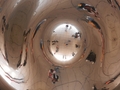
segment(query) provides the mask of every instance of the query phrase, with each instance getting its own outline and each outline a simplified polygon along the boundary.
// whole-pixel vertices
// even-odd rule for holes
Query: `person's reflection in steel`
[[[78,11],[79,9],[83,10],[87,10],[87,12],[93,15],[98,19],[100,20],[99,15],[98,17],[99,14],[97,10],[96,11],[95,7],[85,3],[79,3],[77,7]]]
[[[25,43],[27,38],[27,37],[31,30],[30,28],[26,33],[25,30],[23,34],[24,38]]]
[[[40,27],[47,19],[43,19],[42,21],[37,24],[39,25],[37,25],[34,33],[32,39],[34,38],[36,34]]]
[[[92,26],[100,31],[101,31],[101,27],[99,25],[94,19],[89,16],[86,17],[86,22]]]

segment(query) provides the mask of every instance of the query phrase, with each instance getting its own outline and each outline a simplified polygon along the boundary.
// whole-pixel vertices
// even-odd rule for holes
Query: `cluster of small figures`
[[[85,10],[89,13],[93,15],[98,19],[100,20],[99,15],[98,17],[99,14],[95,7],[91,5],[84,3],[79,3],[77,6],[78,11],[79,9],[84,10]],[[107,2],[112,6],[110,7],[116,8],[115,4],[113,3],[117,3],[116,4],[120,10],[120,2],[119,4],[118,0],[107,0]]]
[[[50,69],[48,73],[48,77],[51,78],[53,84],[56,84],[54,83],[58,82],[59,78],[59,76],[57,75],[55,70],[51,69]]]
[[[79,3],[77,7],[78,10],[85,10],[90,14],[94,16],[99,20],[100,20],[99,14],[97,10],[96,11],[95,7],[88,4],[83,3]],[[99,24],[90,16],[86,16],[84,21],[85,21],[93,27],[99,30],[100,34],[101,32],[101,28]]]
[[[80,3],[77,5],[77,9],[80,10],[84,10],[88,12],[90,14],[94,16],[99,20],[100,20],[99,14],[95,7],[91,5],[84,3]],[[92,26],[97,29],[98,29],[101,34],[102,34],[100,25],[90,16],[86,16],[85,21]],[[119,9],[120,9],[120,5],[117,0],[114,0],[115,1],[113,2],[113,0],[106,0],[108,1],[108,3],[112,6],[110,7],[116,8],[115,4],[114,3],[115,2]]]
[[[83,10],[87,10],[88,12],[89,13],[93,15],[97,18],[100,19],[98,16],[99,14],[96,9],[92,6],[88,4],[83,3],[79,3],[77,8],[79,11],[79,9]]]

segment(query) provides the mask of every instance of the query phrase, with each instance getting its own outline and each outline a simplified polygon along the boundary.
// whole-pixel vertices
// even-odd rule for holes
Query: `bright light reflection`
[[[16,71],[16,70],[14,70],[13,68],[9,67],[8,63],[4,59],[3,56],[0,54],[0,75],[9,85],[16,89],[16,90],[18,90],[20,87],[19,84],[12,81],[10,81],[15,79],[12,79],[12,78],[18,78],[19,77],[19,78],[23,78],[23,75],[21,75],[19,70]],[[9,76],[9,75],[11,75]],[[10,77],[10,76],[12,76]],[[11,78],[11,77],[13,77]],[[9,74],[9,75],[8,75]],[[11,80],[10,79],[11,79]]]
[[[51,51],[56,59],[60,61],[69,61],[73,58],[75,57],[73,55],[72,57],[72,53],[73,51],[71,50],[74,50],[75,55],[76,53],[77,55],[77,50],[73,48],[76,48],[75,47],[74,45],[69,46],[69,44],[67,47],[72,48],[74,49],[72,49],[66,49],[66,45],[65,47],[64,41],[63,41],[67,33],[67,37],[65,38],[68,38],[67,41],[70,37],[71,39],[71,36],[77,32],[78,32],[78,31],[75,26],[74,26],[70,24],[63,24],[59,25],[56,29],[55,27],[55,31],[54,29],[55,33],[57,33],[57,35],[53,35],[52,38],[52,40],[56,40],[56,38],[60,38],[61,42],[62,40],[63,45],[62,46],[60,42],[61,47],[60,45],[59,47],[59,51],[57,53],[56,50],[56,43],[55,45],[51,45]],[[66,25],[68,25],[67,31],[65,31],[66,29]],[[61,34],[62,32],[62,35],[58,36],[59,32]]]
[[[7,81],[8,84],[12,83],[11,82],[5,75],[5,73],[0,67],[0,74],[5,81]]]
[[[57,60],[62,61],[68,61],[72,59],[74,57],[72,56],[65,56],[64,55],[65,59],[63,59],[63,55],[57,54],[55,55],[54,55]]]
[[[14,9],[16,7],[21,0],[17,0],[17,1],[14,6]]]
[[[4,70],[7,72],[10,72],[10,68],[9,68],[6,66],[4,66]]]
[[[39,0],[38,3],[38,8],[37,6],[36,10],[34,10],[33,16],[37,14],[38,10],[39,12],[40,10],[42,7],[41,8],[41,3],[44,4],[42,3],[46,0]],[[44,5],[43,4],[43,6],[44,6]]]
[[[12,71],[11,76],[14,78],[16,74],[13,72]]]

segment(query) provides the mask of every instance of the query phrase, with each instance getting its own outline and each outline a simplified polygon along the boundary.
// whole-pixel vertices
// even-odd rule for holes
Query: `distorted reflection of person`
[[[26,66],[27,62],[27,60],[24,60],[23,66]]]
[[[48,77],[52,79],[53,78],[53,74],[56,72],[52,69],[50,69],[48,73]]]
[[[95,7],[88,4],[83,3],[79,3],[77,8],[79,11],[79,9],[83,10],[87,10],[88,12],[89,13],[93,15],[99,19],[100,19],[98,16],[99,14],[95,8]]]
[[[26,66],[27,62],[27,56],[28,46],[26,46],[26,53],[25,58],[23,64],[23,66]]]
[[[51,78],[53,84],[56,84],[54,83],[58,82],[59,76],[57,75],[55,70],[51,69],[50,69],[48,73],[48,77]]]
[[[5,31],[3,24],[2,26],[2,33],[4,33],[4,29]]]
[[[86,16],[86,22],[95,28],[99,30],[99,32],[103,33],[101,31],[101,27],[100,26],[92,17],[88,16]]]
[[[57,81],[58,83],[59,76],[55,74],[53,74],[53,78],[52,81],[54,85]]]
[[[76,53],[72,52],[72,56],[75,56],[75,54]]]
[[[43,19],[42,21],[37,24],[39,25],[37,25],[33,35],[32,38],[33,40],[35,36],[41,25],[46,21],[47,21],[47,19]]]
[[[70,27],[68,26],[70,25],[66,25],[66,28]]]
[[[107,85],[113,82],[114,82],[115,79],[114,78],[110,80],[105,83]]]
[[[66,59],[66,55],[63,55],[63,59]]]
[[[24,31],[23,36],[24,36],[24,40],[26,43],[26,40],[29,33],[30,35],[31,27],[28,31]]]
[[[107,85],[115,81],[120,75],[120,73],[118,73],[115,77],[111,79],[104,83]]]
[[[6,17],[4,15],[2,18],[4,26],[6,26]]]
[[[75,38],[76,38],[80,37],[81,39],[81,33],[80,32],[76,32],[75,34]]]
[[[3,23],[2,28],[2,33],[6,32],[5,31],[6,25],[6,17],[4,15],[2,18]]]
[[[93,65],[96,61],[96,54],[91,50],[90,54],[88,56],[87,55],[86,62],[90,61]]]
[[[43,49],[43,45],[44,43],[42,39],[40,39],[40,48]]]
[[[56,49],[54,54],[56,54],[59,50],[59,46],[57,44]]]
[[[66,25],[66,27],[65,31],[67,32],[67,30],[69,26],[70,25]]]
[[[75,45],[76,48],[80,48],[80,45],[76,44]]]

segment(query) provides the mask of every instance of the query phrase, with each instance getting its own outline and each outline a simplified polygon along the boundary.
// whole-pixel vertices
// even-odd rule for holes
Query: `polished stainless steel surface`
[[[62,90],[91,90],[94,85],[100,90],[104,87],[109,88],[109,90],[112,90],[119,85],[120,81],[119,75],[120,71],[119,69],[120,65],[120,57],[119,53],[120,43],[119,37],[120,31],[120,1],[118,0],[0,0],[0,26],[1,30],[0,35],[0,76],[0,90]],[[51,78],[48,77],[48,73],[50,69],[55,69],[59,79],[55,84],[53,84]],[[96,55],[95,60],[92,60],[93,55],[89,59],[87,58],[91,51]],[[86,5],[83,8],[82,5]]]

